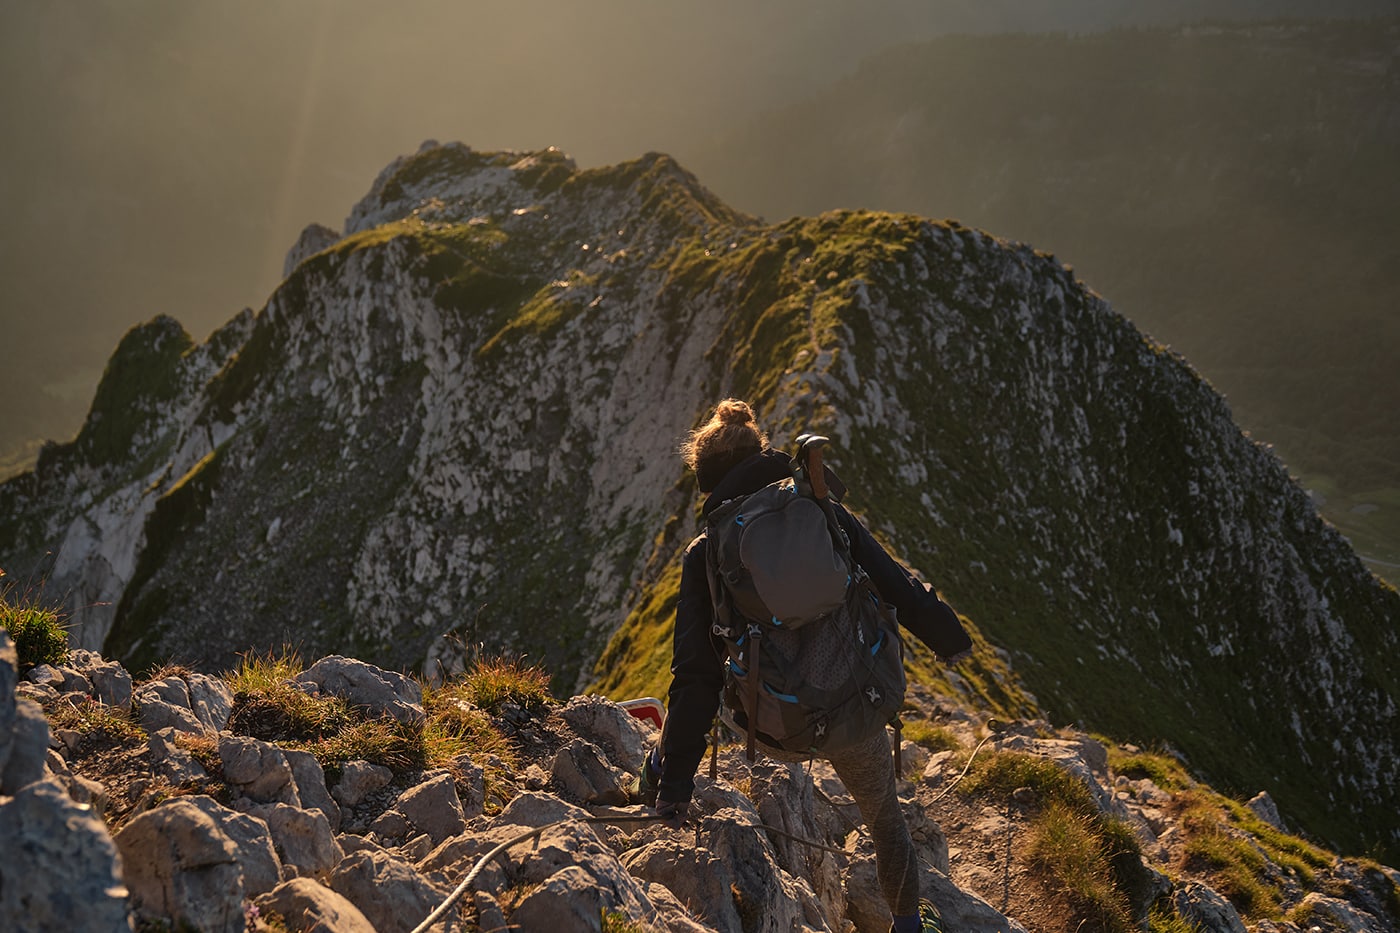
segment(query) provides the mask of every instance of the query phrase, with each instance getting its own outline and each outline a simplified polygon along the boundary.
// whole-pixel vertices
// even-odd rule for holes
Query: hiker
[[[667,715],[658,747],[647,758],[638,781],[645,800],[654,792],[656,812],[678,827],[686,816],[694,788],[694,776],[706,750],[706,738],[720,706],[725,685],[725,649],[721,642],[707,564],[707,533],[700,534],[685,551],[676,616],[672,673]],[[818,755],[828,760],[856,802],[874,842],[880,886],[894,917],[893,933],[938,930],[937,911],[919,898],[919,872],[914,846],[899,806],[894,766],[885,726],[892,713],[880,720],[869,736],[851,746]],[[722,400],[709,421],[690,435],[680,452],[707,498],[702,513],[707,519],[726,502],[752,495],[772,483],[794,475],[794,461],[786,454],[770,447],[747,402],[735,399]],[[850,556],[868,576],[876,594],[897,610],[897,622],[933,649],[942,661],[953,662],[971,649],[971,641],[953,610],[893,559],[849,512],[837,503],[822,506],[846,534]],[[759,738],[757,743],[768,756],[792,762],[814,757],[771,747]],[[894,714],[904,692],[902,661],[896,659],[898,689]]]

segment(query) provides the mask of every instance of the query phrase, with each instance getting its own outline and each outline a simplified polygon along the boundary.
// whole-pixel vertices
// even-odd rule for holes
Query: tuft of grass
[[[67,634],[57,613],[53,610],[41,607],[29,598],[12,599],[9,592],[0,593],[0,628],[7,630],[15,644],[21,675],[39,664],[61,665],[67,660],[68,646]]]
[[[525,664],[521,659],[495,658],[484,658],[478,660],[470,671],[465,674],[461,683],[462,697],[476,707],[493,712],[508,702],[527,709],[550,705],[554,701],[549,691],[549,675],[542,668]]]
[[[1098,819],[1056,799],[1037,816],[1032,828],[1029,846],[1030,857],[1051,871],[1063,885],[1065,891],[1077,908],[1096,921],[1105,930],[1127,933],[1133,929],[1131,910],[1126,896],[1119,888],[1111,860],[1111,849]]]
[[[1184,918],[1171,906],[1158,905],[1151,910],[1148,917],[1147,933],[1200,933],[1199,927]]]
[[[334,696],[312,696],[296,686],[292,679],[305,668],[296,653],[285,646],[280,653],[260,655],[252,653],[243,656],[239,668],[225,677],[235,697],[228,727],[235,732],[270,742],[296,742],[317,743],[351,726],[355,719],[345,700]]]
[[[952,730],[944,726],[940,726],[927,719],[914,719],[902,723],[902,737],[932,752],[947,751],[956,751],[962,746]]]
[[[654,927],[634,921],[621,911],[604,910],[601,915],[601,933],[653,933]]]
[[[509,741],[493,724],[488,714],[474,705],[469,698],[469,689],[464,682],[436,687],[424,686],[424,705],[427,716],[424,732],[426,755],[429,766],[445,765],[461,755],[494,755],[513,766],[517,763],[515,750]]]
[[[1180,794],[1174,805],[1179,810],[1182,826],[1186,834],[1185,849],[1188,860],[1210,872],[1212,886],[1228,899],[1248,920],[1279,919],[1281,915],[1281,892],[1263,879],[1268,859],[1264,851],[1243,833],[1228,824],[1221,809],[1222,800],[1199,790]]]
[[[1074,905],[1101,928],[1112,933],[1127,933],[1135,929],[1133,905],[1142,903],[1148,884],[1142,866],[1140,848],[1130,826],[1101,813],[1088,789],[1076,777],[1048,759],[1020,752],[999,751],[976,762],[958,789],[963,795],[991,797],[1003,803],[1012,800],[1016,791],[1027,787],[1033,792],[1029,852],[1031,858],[1051,871]]]
[[[130,714],[91,698],[87,698],[77,703],[57,702],[45,713],[50,725],[54,730],[69,729],[83,733],[85,737],[116,740],[122,742],[145,742],[148,737],[146,732],[135,722]]]
[[[1195,782],[1177,759],[1165,753],[1149,752],[1126,752],[1109,740],[1104,742],[1109,751],[1110,766],[1115,773],[1134,779],[1149,779],[1164,791],[1182,790],[1194,786]]]
[[[304,745],[328,773],[328,777],[334,777],[346,761],[363,760],[400,772],[423,768],[426,764],[423,737],[424,725],[406,724],[385,718],[359,721]]]

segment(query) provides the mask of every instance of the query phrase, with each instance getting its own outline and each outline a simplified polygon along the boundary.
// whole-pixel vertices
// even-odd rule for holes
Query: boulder
[[[464,818],[470,819],[484,813],[486,788],[484,768],[478,765],[470,755],[461,755],[453,760],[452,767]]]
[[[174,786],[178,786],[196,782],[207,778],[207,773],[190,752],[178,746],[175,742],[176,730],[172,727],[166,727],[148,735],[148,749],[153,772]]]
[[[331,791],[333,798],[346,807],[354,807],[361,803],[366,797],[387,786],[394,779],[391,769],[364,761],[357,760],[348,762],[343,766],[340,780]]]
[[[1246,933],[1246,928],[1238,913],[1228,900],[1205,884],[1195,881],[1189,881],[1180,886],[1173,896],[1173,902],[1179,914],[1202,933]]]
[[[266,821],[254,815],[240,813],[223,806],[211,797],[204,795],[192,795],[184,799],[213,819],[235,845],[239,864],[243,874],[245,894],[250,898],[272,890],[282,879],[282,863],[274,849]]]
[[[613,766],[597,746],[583,738],[577,738],[556,753],[552,761],[551,776],[562,797],[580,802],[608,805],[625,805],[628,801],[629,774]]]
[[[304,808],[318,810],[324,815],[332,831],[339,831],[342,815],[339,807],[327,788],[324,771],[321,765],[312,754],[304,751],[284,749],[283,753],[291,768],[298,793]]]
[[[558,713],[576,734],[601,748],[613,764],[628,774],[638,773],[655,731],[616,703],[601,696],[574,696]]]
[[[402,723],[420,723],[425,720],[421,688],[414,680],[398,673],[383,670],[358,660],[331,655],[318,661],[294,679],[299,684],[314,685],[319,691],[341,697],[354,707],[364,708],[374,714],[389,716]]]
[[[1248,801],[1246,805],[1254,814],[1274,828],[1287,833],[1287,830],[1276,804],[1267,791],[1261,791]]]
[[[641,918],[650,922],[659,921],[661,917],[634,882],[624,886],[628,896],[619,904],[616,889],[603,883],[593,874],[578,865],[570,865],[551,875],[529,891],[510,916],[511,927],[522,930],[602,930],[601,919],[605,913],[616,911],[629,918]]]
[[[245,891],[243,870],[239,861],[237,845],[206,812],[188,798],[174,798],[130,820],[115,837],[133,906],[146,918],[215,933],[245,930],[245,919],[242,908]]]
[[[412,829],[419,833],[426,833],[435,845],[462,832],[465,827],[464,815],[452,777],[447,772],[441,772],[405,792],[395,801],[394,809],[405,818]]]
[[[347,899],[312,879],[294,878],[281,884],[269,893],[256,899],[253,904],[261,912],[273,911],[283,918],[291,929],[311,933],[376,933],[375,929],[358,909]]]
[[[290,764],[280,748],[275,745],[248,737],[226,735],[219,740],[219,751],[224,779],[253,803],[284,803],[300,808],[301,801]]]
[[[223,679],[196,673],[185,676],[189,697],[189,707],[206,730],[212,732],[220,732],[226,728],[232,711],[233,701],[232,691]]]
[[[445,899],[450,889],[438,889],[407,863],[386,852],[362,851],[346,857],[330,876],[330,887],[355,905],[378,933],[409,933]],[[454,905],[447,913],[449,928],[460,928],[458,906]]]
[[[1389,926],[1379,921],[1377,917],[1344,900],[1327,896],[1313,891],[1304,897],[1298,909],[1298,915],[1308,917],[1306,924],[1308,928],[1320,927],[1325,930],[1341,933],[1379,933]]]
[[[60,930],[76,933],[107,933],[129,929],[126,900],[127,896],[118,850],[102,821],[89,808],[74,802],[55,780],[46,780],[28,784],[0,807],[0,839],[4,840],[4,856],[0,860],[0,918],[5,918],[3,927],[16,933],[44,933]]]
[[[43,777],[50,744],[50,730],[42,709],[37,703],[25,698],[14,699],[14,711],[8,736],[9,744],[6,764],[0,775],[0,794],[15,795],[21,789]]]
[[[323,814],[317,810],[300,809],[286,804],[276,803],[256,807],[248,812],[264,822],[271,836],[271,842],[284,866],[292,866],[301,877],[326,878],[343,859],[344,853]]]
[[[76,649],[69,653],[69,666],[86,678],[91,685],[92,696],[105,705],[117,708],[125,712],[130,712],[133,690],[133,684],[131,676],[120,663],[103,659],[99,653],[85,649]]]
[[[207,730],[190,706],[190,695],[187,683],[180,677],[171,676],[142,685],[135,692],[135,700],[140,710],[140,724],[149,734],[168,727],[181,732],[201,734]]]
[[[808,885],[779,868],[772,848],[751,810],[725,810],[703,819],[699,833],[708,843],[700,849],[684,836],[668,836],[624,854],[621,862],[634,877],[667,887],[702,924],[725,933],[760,931],[767,933],[797,929],[830,927],[830,922],[823,916],[821,903]]]

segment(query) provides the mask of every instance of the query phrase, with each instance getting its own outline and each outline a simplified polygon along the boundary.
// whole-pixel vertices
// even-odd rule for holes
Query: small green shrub
[[[25,601],[12,602],[8,594],[0,594],[0,628],[7,630],[15,644],[21,674],[40,664],[61,665],[67,660],[68,645],[67,634],[57,613]]]

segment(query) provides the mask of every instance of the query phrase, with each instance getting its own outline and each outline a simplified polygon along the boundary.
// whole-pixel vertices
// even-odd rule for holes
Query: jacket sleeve
[[[706,750],[706,738],[717,712],[723,683],[723,671],[720,659],[711,639],[712,606],[705,566],[705,539],[703,535],[694,540],[684,555],[675,623],[671,687],[668,694],[668,710],[661,738],[662,776],[659,785],[659,799],[673,802],[688,801],[693,794],[694,776]]]
[[[900,624],[933,650],[941,660],[947,662],[971,649],[972,642],[953,609],[940,599],[933,589],[915,578],[907,569],[892,558],[859,521],[841,506],[837,506],[837,518],[850,539],[852,556],[870,577],[881,597],[895,607]]]

